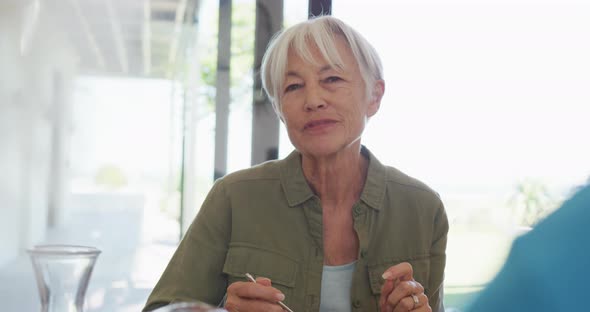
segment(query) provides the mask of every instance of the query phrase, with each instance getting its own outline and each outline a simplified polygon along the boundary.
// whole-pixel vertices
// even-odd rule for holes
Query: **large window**
[[[585,123],[590,112],[590,90],[586,87],[590,82],[590,44],[587,39],[590,35],[590,6],[559,1],[545,1],[541,4],[529,1],[363,1],[362,12],[357,1],[334,0],[333,15],[346,21],[362,32],[376,47],[382,57],[385,69],[386,91],[380,111],[369,123],[363,141],[381,160],[425,182],[439,192],[446,206],[451,226],[449,237],[445,293],[447,306],[462,307],[465,301],[492,277],[503,262],[512,240],[553,209],[590,175],[590,150]]]

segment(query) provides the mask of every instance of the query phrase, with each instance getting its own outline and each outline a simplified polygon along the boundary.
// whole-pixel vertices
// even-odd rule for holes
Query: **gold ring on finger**
[[[415,294],[411,294],[411,296],[413,300],[414,304],[413,309],[416,309],[420,302],[419,301],[418,295],[417,297]]]

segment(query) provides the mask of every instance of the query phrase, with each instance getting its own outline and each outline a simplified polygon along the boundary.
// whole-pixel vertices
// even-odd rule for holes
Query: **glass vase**
[[[32,262],[38,288],[41,304],[41,312],[83,312],[86,290],[97,258],[101,251],[93,247],[70,245],[39,245],[27,250]]]
[[[228,311],[222,308],[214,307],[205,303],[199,302],[179,302],[154,310],[154,312],[226,312]]]

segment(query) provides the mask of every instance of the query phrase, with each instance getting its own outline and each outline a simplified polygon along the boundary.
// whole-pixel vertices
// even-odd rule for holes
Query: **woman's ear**
[[[371,117],[376,114],[380,107],[381,100],[384,94],[385,85],[384,80],[379,80],[375,81],[369,103],[369,106],[367,112],[367,117]]]

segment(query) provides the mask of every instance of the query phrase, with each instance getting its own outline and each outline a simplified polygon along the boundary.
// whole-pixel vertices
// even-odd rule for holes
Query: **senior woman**
[[[264,88],[286,128],[290,139],[296,150],[282,160],[267,162],[252,168],[230,174],[216,182],[148,300],[145,312],[172,302],[197,300],[213,304],[221,302],[228,311],[282,311],[281,301],[295,311],[442,311],[443,277],[448,226],[445,210],[437,194],[424,184],[391,167],[383,165],[360,141],[368,119],[377,113],[384,91],[381,62],[374,48],[356,31],[336,18],[325,16],[300,23],[281,32],[271,43],[264,57],[261,70]],[[247,282],[245,272],[257,276],[257,283]]]

